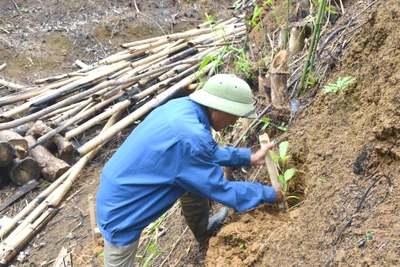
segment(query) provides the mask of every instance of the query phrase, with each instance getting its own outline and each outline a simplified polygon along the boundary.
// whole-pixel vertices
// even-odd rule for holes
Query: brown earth
[[[332,7],[341,14],[332,16],[324,28],[322,41],[334,30],[347,25],[352,17],[356,23],[339,34],[329,43],[331,54],[323,53],[317,64],[316,72],[322,77],[318,86],[313,87],[300,97],[301,106],[296,116],[285,120],[288,131],[284,133],[269,125],[267,132],[279,142],[286,140],[290,143],[289,152],[292,156],[290,163],[297,171],[290,185],[290,193],[299,197],[286,212],[279,211],[274,205],[267,204],[243,213],[231,211],[226,224],[211,241],[207,250],[198,246],[186,226],[178,205],[170,213],[158,229],[165,232],[155,241],[162,253],[153,260],[153,266],[395,266],[400,264],[400,196],[399,192],[400,172],[400,2],[396,0],[383,1],[331,1]],[[170,33],[192,28],[203,20],[205,12],[219,18],[230,16],[225,8],[233,3],[226,1],[147,1],[137,6],[144,15],[136,15],[134,1],[71,1],[40,0],[27,2],[18,0],[20,15],[11,0],[0,6],[0,59],[9,65],[0,74],[0,78],[23,84],[31,84],[34,80],[72,71],[75,59],[90,63],[119,51],[119,44],[162,34],[161,30]],[[102,266],[101,246],[92,242],[87,198],[89,194],[95,194],[102,165],[129,133],[129,129],[122,133],[87,167],[71,190],[57,215],[27,247],[25,260],[12,262],[16,266],[34,266],[51,265],[63,246],[72,250],[74,266]],[[264,30],[273,41],[285,9],[285,1],[275,1],[273,10],[266,8],[262,14]],[[258,70],[260,57],[267,62],[270,48],[263,52],[265,35],[255,29],[250,36],[254,45],[254,64]],[[234,170],[235,179],[253,179],[269,184],[266,168],[239,168]],[[356,77],[355,83],[336,93],[322,93],[323,87],[347,76]],[[37,190],[1,214],[11,217],[41,191]],[[263,125],[257,125],[243,145],[258,147],[257,137]],[[150,254],[144,255],[145,247],[153,236],[144,237],[138,254],[143,256],[141,267]],[[0,191],[2,203],[16,188],[10,186]],[[266,115],[279,125],[282,121],[276,109]],[[0,96],[8,94],[8,89],[0,87]],[[367,239],[367,231],[373,232],[372,239]],[[294,64],[289,71],[298,67]]]

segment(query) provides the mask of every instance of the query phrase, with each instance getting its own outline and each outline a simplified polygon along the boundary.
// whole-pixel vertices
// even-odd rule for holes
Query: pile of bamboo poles
[[[20,92],[0,99],[0,106],[13,107],[0,114],[0,130],[11,129],[27,125],[28,129],[34,122],[42,121],[52,129],[39,138],[29,149],[33,148],[56,135],[60,135],[67,141],[73,140],[83,133],[87,133],[95,126],[108,120],[102,132],[77,149],[82,157],[65,173],[14,217],[12,223],[0,229],[0,237],[3,241],[0,245],[0,265],[7,265],[13,258],[57,212],[57,208],[85,165],[103,145],[119,132],[158,106],[163,104],[184,90],[193,90],[198,87],[199,79],[205,75],[212,75],[220,63],[229,60],[228,46],[243,45],[247,29],[241,17],[236,17],[215,25],[203,24],[194,30],[123,44],[124,50],[90,65],[86,65],[79,61],[74,62],[82,69],[69,73],[36,81],[37,86],[25,87],[12,83],[7,84]],[[15,225],[23,219],[22,223],[14,229]],[[217,58],[220,60],[204,60],[208,58]],[[129,115],[123,116],[128,108]]]

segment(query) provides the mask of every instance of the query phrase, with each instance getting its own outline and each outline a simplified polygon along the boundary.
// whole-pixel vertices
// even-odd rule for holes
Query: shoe
[[[210,218],[209,217],[207,228],[207,236],[201,239],[202,240],[197,239],[197,240],[199,243],[203,243],[207,242],[212,235],[221,227],[225,219],[227,218],[228,214],[228,208],[226,207],[222,207],[219,211]]]

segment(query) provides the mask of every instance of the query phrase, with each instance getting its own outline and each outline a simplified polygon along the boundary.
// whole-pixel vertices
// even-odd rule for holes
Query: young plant
[[[284,132],[288,131],[287,130],[286,126],[285,128],[284,125],[284,121],[280,126],[275,124],[271,122],[272,119],[267,117],[263,117],[261,120],[264,124],[260,131],[260,132],[264,132],[266,128],[270,125],[271,125]]]
[[[288,184],[289,180],[293,177],[296,171],[294,168],[287,168],[287,163],[291,156],[286,154],[289,146],[289,142],[288,141],[284,141],[279,144],[279,155],[275,154],[271,149],[269,152],[272,159],[276,165],[279,173],[278,180],[281,186],[282,190],[282,194],[285,196],[288,188]],[[286,197],[286,199],[293,198],[298,199],[298,197],[294,196],[288,196],[290,197]]]
[[[324,87],[323,92],[325,93],[329,93],[333,92],[335,93],[342,90],[348,86],[356,81],[356,78],[353,78],[352,76],[348,76],[343,78],[339,77],[336,84],[330,84]]]

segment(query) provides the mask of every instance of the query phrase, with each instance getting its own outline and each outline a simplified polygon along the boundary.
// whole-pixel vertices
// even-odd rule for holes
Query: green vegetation
[[[293,177],[296,171],[294,168],[288,168],[287,164],[289,159],[291,158],[291,156],[286,154],[289,146],[289,142],[288,141],[284,141],[279,144],[279,155],[277,155],[271,150],[269,151],[272,159],[276,165],[279,173],[278,180],[282,188],[282,192],[285,197],[288,188],[288,184],[289,180]],[[294,196],[290,196],[284,198],[288,199],[290,198],[294,198],[298,199],[298,197]]]
[[[324,87],[323,92],[325,93],[329,93],[333,92],[335,93],[342,90],[348,86],[356,81],[356,78],[354,78],[350,76],[343,78],[339,77],[336,84],[330,84]]]
[[[263,117],[261,120],[264,124],[262,128],[261,127],[260,132],[264,132],[266,128],[270,125],[273,126],[282,131],[285,132],[288,130],[286,129],[288,128],[284,127],[284,123],[283,121],[281,125],[277,125],[271,122],[272,119],[267,117]]]

